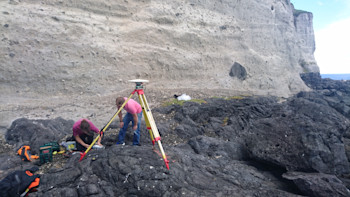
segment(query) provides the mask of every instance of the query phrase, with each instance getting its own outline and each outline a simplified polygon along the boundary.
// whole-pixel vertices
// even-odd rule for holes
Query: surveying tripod
[[[164,150],[161,143],[161,138],[160,136],[152,114],[146,99],[143,88],[143,83],[150,82],[147,80],[140,79],[136,79],[134,80],[129,80],[129,82],[131,82],[136,83],[136,87],[135,89],[114,115],[111,119],[104,127],[100,132],[100,135],[97,136],[88,148],[84,153],[81,153],[80,161],[82,160],[87,153],[92,147],[96,142],[103,134],[115,118],[120,112],[124,107],[126,104],[137,91],[138,95],[143,114],[146,124],[147,129],[149,133],[154,147],[156,141],[157,142],[167,169],[169,170],[169,162],[166,157]]]

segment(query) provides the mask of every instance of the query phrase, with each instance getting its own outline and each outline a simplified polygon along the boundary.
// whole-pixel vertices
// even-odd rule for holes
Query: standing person
[[[123,118],[121,110],[119,114],[120,126],[121,129],[118,136],[118,140],[117,144],[120,144],[125,145],[124,139],[129,123],[132,122],[132,128],[134,132],[133,141],[133,145],[137,145],[140,146],[140,128],[142,116],[142,108],[140,104],[134,100],[133,99],[129,99],[129,101],[125,104],[124,108],[127,112]],[[119,110],[122,105],[127,99],[126,97],[118,97],[116,100],[116,104]]]
[[[93,132],[98,133],[100,132],[98,128],[95,126],[94,126],[92,122],[86,119],[81,119],[74,123],[73,128],[73,135],[76,142],[76,147],[78,151],[85,151],[90,145],[93,141],[94,134],[93,133]],[[97,143],[97,145],[102,146],[101,141],[101,140],[102,135],[98,140]]]

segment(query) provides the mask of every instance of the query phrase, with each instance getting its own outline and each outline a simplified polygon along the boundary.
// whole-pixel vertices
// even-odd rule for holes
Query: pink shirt
[[[75,136],[83,134],[83,132],[80,128],[80,127],[82,120],[83,120],[85,119],[82,119],[78,120],[78,121],[74,123],[73,128],[73,136]],[[94,131],[95,133],[99,133],[99,129],[95,126],[94,126],[92,122],[86,119],[85,120],[89,123],[91,131]]]
[[[143,111],[142,110],[142,109],[140,104],[134,100],[132,99],[130,99],[126,104],[124,107],[124,108],[127,112],[131,114],[135,114],[135,113],[137,114]],[[124,97],[125,100],[128,100],[126,99],[128,98]]]

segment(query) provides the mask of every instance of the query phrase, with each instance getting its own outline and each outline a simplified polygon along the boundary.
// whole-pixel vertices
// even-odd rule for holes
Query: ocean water
[[[350,74],[321,74],[321,77],[324,78],[329,78],[335,80],[350,80]]]

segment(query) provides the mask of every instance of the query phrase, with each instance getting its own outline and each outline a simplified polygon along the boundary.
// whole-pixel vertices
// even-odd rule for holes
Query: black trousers
[[[82,139],[82,141],[85,143],[90,145],[93,141],[93,135],[90,136],[90,135],[83,134],[78,136]],[[82,152],[86,151],[87,148],[86,148],[80,144],[81,143],[76,142],[76,147],[78,151],[82,151]]]

